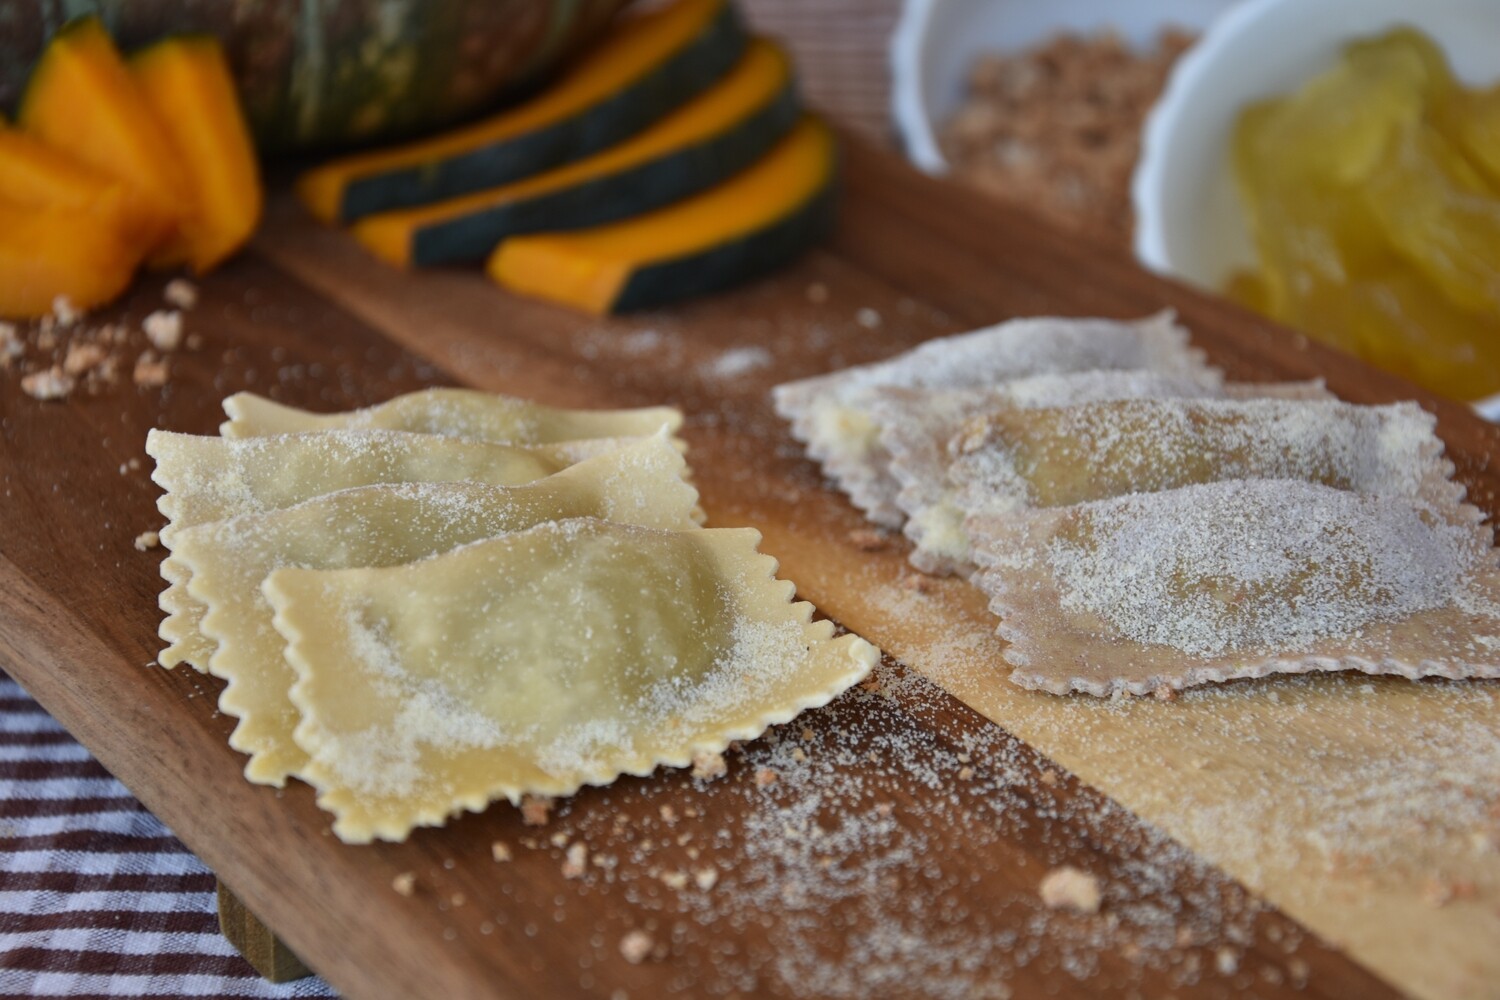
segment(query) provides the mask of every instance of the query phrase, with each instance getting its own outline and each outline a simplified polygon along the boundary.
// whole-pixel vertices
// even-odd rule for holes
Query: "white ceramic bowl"
[[[1429,35],[1445,50],[1456,72],[1470,83],[1487,83],[1500,76],[1500,1],[1487,0],[1248,0],[1225,13],[1176,65],[1165,92],[1147,120],[1141,158],[1133,179],[1136,255],[1146,266],[1208,288],[1218,288],[1231,269],[1254,262],[1229,166],[1228,149],[1233,125],[1241,109],[1254,101],[1295,90],[1310,77],[1333,65],[1345,42],[1410,23]]]
[[[975,57],[986,52],[1011,52],[1030,47],[1061,31],[1090,33],[1113,28],[1134,47],[1149,48],[1163,29],[1173,25],[1200,31],[1232,4],[1232,0],[973,0],[906,0],[891,44],[893,116],[899,136],[915,165],[931,173],[943,173],[947,167],[935,139],[936,127],[958,110],[963,98],[968,71]]]

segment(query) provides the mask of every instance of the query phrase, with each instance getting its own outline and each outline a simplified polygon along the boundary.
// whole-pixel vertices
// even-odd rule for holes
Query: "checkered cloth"
[[[264,981],[219,933],[214,875],[17,684],[0,673],[0,996],[185,997],[290,998],[335,996],[327,985],[316,977],[277,986]]]

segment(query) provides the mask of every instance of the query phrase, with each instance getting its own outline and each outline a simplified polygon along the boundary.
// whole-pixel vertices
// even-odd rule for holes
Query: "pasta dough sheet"
[[[210,672],[229,681],[219,700],[219,709],[239,720],[229,745],[250,756],[245,772],[250,781],[280,786],[303,769],[307,757],[292,738],[299,715],[286,694],[293,678],[259,586],[268,574],[283,565],[320,569],[396,565],[557,518],[588,516],[665,529],[692,529],[697,492],[683,481],[684,460],[663,435],[590,459],[532,483],[508,488],[474,483],[391,484],[342,490],[281,510],[250,514],[181,530],[176,556],[189,571],[187,591],[203,612],[199,628],[214,650],[207,664]]]
[[[879,428],[861,401],[870,388],[957,389],[987,387],[1042,374],[1102,370],[1144,370],[1211,378],[1201,352],[1187,346],[1187,331],[1176,325],[1170,312],[1134,322],[1093,319],[1035,318],[1013,320],[975,332],[933,340],[894,358],[777,386],[772,395],[777,412],[792,423],[793,436],[806,444],[810,456],[823,464],[824,471],[873,522],[892,528],[900,527],[903,515],[895,500],[899,486],[887,468],[888,458],[879,440]]]
[[[1184,376],[1146,371],[1103,371],[1036,376],[991,388],[944,390],[881,388],[869,390],[864,403],[880,431],[880,442],[889,456],[889,472],[900,487],[896,500],[906,519],[902,531],[913,541],[912,564],[926,573],[943,574],[972,571],[968,541],[962,529],[963,513],[948,475],[951,458],[948,445],[968,420],[992,411],[1081,405],[1085,403],[1133,399],[1329,399],[1321,381],[1262,384],[1224,384],[1213,370]]]
[[[583,785],[690,763],[695,753],[716,752],[829,700],[869,673],[879,652],[853,634],[834,638],[831,623],[811,621],[811,604],[793,602],[793,585],[774,579],[776,561],[755,551],[760,534],[747,528],[673,532],[580,519],[546,524],[405,566],[328,572],[282,568],[263,584],[297,679],[290,698],[303,715],[295,736],[311,757],[305,775],[319,790],[319,804],[335,813],[335,833],[348,842],[403,838],[415,826],[438,824],[462,810],[479,810],[496,798],[570,794]]]
[[[990,596],[1016,684],[1054,692],[1137,693],[1275,673],[1357,669],[1368,673],[1457,678],[1500,676],[1500,556],[1477,508],[1453,502],[1441,505],[1408,496],[1369,496],[1293,479],[1219,482],[992,519],[974,536],[979,585]]]
[[[225,399],[223,405],[229,419],[219,428],[223,437],[236,438],[336,429],[383,429],[462,437],[522,445],[607,437],[650,436],[665,426],[674,435],[684,422],[680,411],[670,406],[620,410],[574,410],[549,407],[527,400],[469,389],[431,388],[406,394],[369,408],[337,413],[315,413],[294,408],[251,393],[240,392]]]
[[[471,481],[510,486],[539,479],[584,459],[632,445],[638,438],[603,438],[524,447],[387,430],[338,430],[235,440],[151,430],[145,448],[156,463],[152,479],[165,491],[157,506],[168,521],[160,540],[169,551],[160,568],[167,585],[159,604],[167,614],[158,631],[167,646],[157,659],[166,668],[185,661],[203,671],[213,650],[198,626],[203,608],[186,592],[187,571],[172,551],[179,528],[254,512],[284,508],[318,495],[352,487],[397,482]]]

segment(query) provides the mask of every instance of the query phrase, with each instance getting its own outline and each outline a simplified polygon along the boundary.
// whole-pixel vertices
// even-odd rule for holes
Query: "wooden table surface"
[[[1496,513],[1500,432],[1465,412],[1218,302],[1143,274],[1130,262],[1076,244],[964,192],[919,177],[888,155],[849,141],[842,220],[832,242],[774,278],[676,310],[601,322],[503,294],[470,269],[401,274],[366,258],[344,234],[315,227],[282,196],[255,248],[202,283],[200,304],[186,318],[204,345],[174,357],[170,384],[43,404],[18,392],[14,373],[0,376],[0,662],[335,987],[353,997],[941,996],[1279,996],[1497,995],[1493,959],[1500,874],[1492,857],[1479,857],[1474,892],[1445,906],[1424,907],[1330,868],[1312,878],[1314,896],[1344,900],[1344,911],[1308,904],[1270,868],[1250,868],[1191,822],[1201,781],[1184,772],[1168,812],[1124,775],[1090,757],[1089,733],[1037,722],[1078,699],[1017,705],[1001,670],[945,674],[936,655],[968,627],[988,657],[972,594],[952,581],[921,594],[903,568],[901,544],[874,552],[850,539],[861,518],[827,487],[767,406],[774,382],[890,354],[922,339],[1018,314],[1140,315],[1172,304],[1214,360],[1238,378],[1325,375],[1336,393],[1359,402],[1416,397],[1432,408],[1474,502]],[[873,690],[858,690],[731,755],[729,775],[708,783],[675,771],[582,792],[536,829],[503,803],[399,843],[350,848],[335,840],[305,785],[278,791],[246,783],[225,741],[234,721],[214,711],[220,683],[185,669],[155,668],[159,551],[136,552],[131,540],[161,523],[142,443],[148,427],[213,433],[222,396],[246,388],[321,410],[367,404],[422,385],[450,381],[579,407],[674,403],[687,411],[690,456],[712,525],[755,524],[804,598],[892,651]],[[1096,872],[1107,891],[1100,915],[1048,912],[1035,894],[1043,873],[1063,863]],[[1114,707],[1104,748],[1155,738],[1155,721]],[[145,281],[118,312],[136,321],[159,303],[160,284]],[[1385,938],[1341,916],[1369,904],[1394,926]],[[624,960],[619,942],[639,929],[657,950],[638,965]],[[566,846],[585,843],[590,861],[582,878],[564,877]],[[1449,942],[1424,959],[1432,926]],[[409,897],[391,886],[405,872],[415,880]],[[512,861],[493,860],[494,841],[511,847]],[[925,602],[914,616],[889,595]],[[1382,685],[1379,697],[1400,705],[1400,689]],[[1477,684],[1463,698],[1494,697]]]

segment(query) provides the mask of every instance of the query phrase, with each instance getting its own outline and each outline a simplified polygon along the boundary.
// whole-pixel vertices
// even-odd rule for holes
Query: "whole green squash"
[[[331,148],[428,132],[492,105],[503,96],[534,86],[572,53],[596,37],[627,0],[0,0],[0,108],[14,108],[34,61],[51,34],[70,18],[98,12],[122,48],[133,49],[174,33],[210,33],[224,41],[249,119],[262,152]]]

